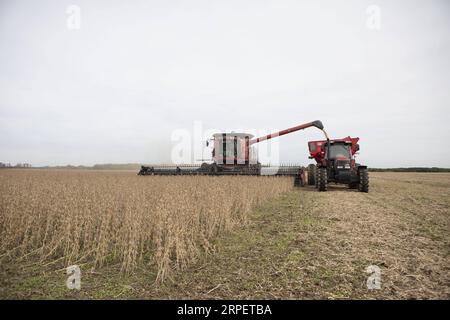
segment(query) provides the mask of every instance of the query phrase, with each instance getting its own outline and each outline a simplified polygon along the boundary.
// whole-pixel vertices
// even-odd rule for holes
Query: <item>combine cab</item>
[[[368,192],[369,186],[368,172],[367,167],[356,163],[355,158],[355,154],[359,149],[358,138],[347,137],[342,139],[315,141],[310,141],[308,144],[310,154],[310,158],[316,160],[316,165],[312,164],[308,166],[308,184],[313,185],[320,191],[326,191],[328,183],[333,182],[337,184],[347,184],[352,189],[357,189],[362,192]]]

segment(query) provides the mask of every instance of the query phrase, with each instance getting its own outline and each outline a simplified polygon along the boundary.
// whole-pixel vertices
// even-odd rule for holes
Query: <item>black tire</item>
[[[309,166],[308,164],[308,185],[315,185],[316,183],[316,166],[314,164],[310,164]]]
[[[299,176],[297,175],[296,174],[294,181],[294,186],[297,187],[301,187],[301,180]]]
[[[359,182],[358,189],[360,192],[364,192],[368,193],[369,189],[369,179],[368,172],[367,168],[361,168],[363,169],[359,169],[359,176],[360,180]]]
[[[211,164],[210,169],[210,173],[214,175],[216,175],[217,174],[219,170],[218,171],[218,167],[216,163],[212,163],[214,164]]]
[[[318,190],[321,191],[327,191],[327,172],[326,168],[319,168],[318,171]]]
[[[202,163],[199,171],[204,172],[208,172],[210,168],[210,165],[209,164],[204,162],[205,163]]]

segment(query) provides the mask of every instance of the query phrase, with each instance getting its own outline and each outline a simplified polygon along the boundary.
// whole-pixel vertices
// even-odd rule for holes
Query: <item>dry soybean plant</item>
[[[120,263],[123,273],[131,272],[139,264],[147,262],[156,264],[158,272],[157,280],[161,282],[172,268],[181,269],[196,260],[201,252],[212,250],[211,241],[221,232],[229,230],[246,222],[250,210],[262,202],[292,189],[292,179],[284,177],[251,177],[244,176],[222,177],[198,176],[155,176],[141,177],[127,172],[26,170],[1,170],[0,175],[0,256],[18,262],[33,259],[41,263],[63,262],[67,264],[87,262],[97,267],[112,261]]]

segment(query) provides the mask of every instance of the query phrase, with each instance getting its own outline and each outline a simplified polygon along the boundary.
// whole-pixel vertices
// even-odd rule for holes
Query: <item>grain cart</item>
[[[358,138],[352,138],[349,136],[342,139],[325,140],[308,142],[310,155],[310,159],[315,159],[316,163],[308,165],[308,185],[314,185],[320,191],[327,191],[327,183],[346,184],[352,189],[357,189],[362,192],[368,192],[369,188],[369,179],[367,166],[356,163],[355,158],[355,154],[359,149]]]

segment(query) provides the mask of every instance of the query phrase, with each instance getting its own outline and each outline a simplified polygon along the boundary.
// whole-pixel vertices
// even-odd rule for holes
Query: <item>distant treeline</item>
[[[376,172],[450,172],[450,168],[427,167],[408,167],[406,168],[369,168],[369,171]]]
[[[14,165],[10,163],[6,163],[0,162],[0,168],[28,168],[32,167],[32,165],[28,163],[18,163]]]

